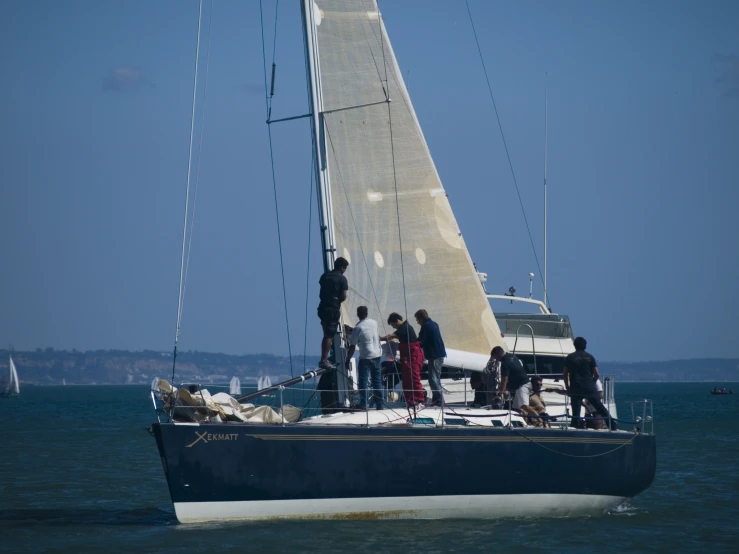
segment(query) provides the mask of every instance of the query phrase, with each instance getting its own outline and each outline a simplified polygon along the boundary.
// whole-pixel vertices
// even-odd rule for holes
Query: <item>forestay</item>
[[[494,345],[504,345],[499,329],[484,293],[433,162],[391,47],[375,0],[319,0],[314,3],[311,20],[316,38],[319,70],[318,81],[323,102],[323,118],[330,191],[329,208],[333,219],[336,254],[350,260],[348,274],[350,293],[343,307],[344,321],[354,322],[357,305],[367,305],[371,316],[384,321],[393,310],[411,319],[416,310],[423,308],[439,323],[448,348],[487,354]]]

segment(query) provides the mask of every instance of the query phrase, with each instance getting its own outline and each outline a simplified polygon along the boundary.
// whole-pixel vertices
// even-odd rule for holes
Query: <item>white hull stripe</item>
[[[626,498],[614,496],[567,494],[528,494],[522,495],[427,496],[407,497],[351,498],[297,500],[200,502],[174,503],[177,519],[182,523],[230,520],[294,519],[426,519],[471,518],[536,517],[567,517],[599,514],[624,502]]]

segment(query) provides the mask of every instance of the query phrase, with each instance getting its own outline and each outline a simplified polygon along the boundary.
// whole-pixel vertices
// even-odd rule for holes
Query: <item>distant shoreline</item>
[[[49,386],[72,386],[149,385],[154,378],[172,379],[172,353],[156,351],[97,350],[93,351],[59,350],[39,348],[33,351],[13,351],[13,357],[22,385]],[[216,385],[226,384],[236,375],[244,386],[256,383],[260,376],[268,376],[273,384],[315,368],[319,360],[319,356],[277,356],[269,354],[235,355],[194,351],[182,351],[177,356],[176,381]],[[739,382],[739,358],[706,358],[650,362],[600,362],[599,368],[602,375],[612,375],[618,383],[670,383],[687,382],[720,384]],[[8,350],[0,350],[0,380],[6,377],[8,369]]]
[[[98,387],[102,386],[109,387],[123,387],[121,388],[147,387],[147,385],[141,383],[125,384],[107,383],[85,384],[43,384],[25,383],[21,381],[21,386],[37,388],[81,387]],[[715,381],[711,380],[701,381],[631,381],[617,380],[616,382],[622,384],[707,384],[736,385],[739,390],[739,380],[735,381]],[[205,388],[209,385],[224,387],[228,387],[228,383],[201,383]],[[242,385],[242,389],[253,388]],[[735,393],[739,394],[738,389]],[[310,381],[305,382],[310,384]]]

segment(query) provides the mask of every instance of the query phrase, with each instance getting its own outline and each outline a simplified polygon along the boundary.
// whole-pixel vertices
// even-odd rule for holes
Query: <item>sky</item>
[[[739,356],[736,338],[739,276],[739,3],[733,1],[569,2],[468,0],[539,261],[543,265],[544,85],[548,80],[548,289],[552,309],[570,316],[575,333],[588,338],[590,351],[599,359],[626,361]],[[32,0],[6,0],[0,7],[0,130],[0,342],[17,348],[171,350],[175,337],[198,18],[197,0]],[[232,353],[288,353],[265,108],[259,1],[205,0],[203,10],[192,181],[198,188],[179,349]],[[463,0],[383,0],[379,6],[431,153],[474,262],[489,275],[488,292],[503,293],[511,286],[526,295],[530,272],[536,273],[534,296],[542,297],[541,274],[530,243]],[[320,264],[315,206],[310,204],[311,140],[306,119],[273,125],[277,194],[285,269],[291,352],[317,354],[320,332],[315,312]],[[298,0],[282,0],[277,13],[275,118],[302,114],[308,109]],[[272,64],[275,1],[263,0],[267,59]]]

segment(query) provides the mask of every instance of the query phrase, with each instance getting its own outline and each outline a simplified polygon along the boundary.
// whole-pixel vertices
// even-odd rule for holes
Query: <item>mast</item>
[[[548,74],[545,73],[545,128],[544,161],[544,239],[544,273],[543,277],[544,293],[544,303],[548,308],[547,269],[547,167],[548,133]]]
[[[315,6],[313,0],[302,0],[301,5],[301,11],[303,23],[308,91],[311,113],[311,125],[313,144],[314,165],[316,173],[318,210],[323,257],[324,271],[332,271],[335,258],[335,247],[332,214],[330,208],[331,202],[324,127],[323,122],[323,102],[320,81],[318,77],[320,72],[318,56],[318,46],[315,35]]]
[[[333,269],[336,253],[331,196],[327,158],[325,130],[323,115],[323,101],[320,78],[320,67],[318,51],[318,43],[315,31],[316,25],[320,23],[320,12],[312,0],[302,0],[301,11],[303,25],[307,80],[311,115],[310,119],[312,132],[314,165],[316,172],[318,210],[324,271],[329,271]],[[338,367],[335,373],[338,401],[341,406],[349,406],[349,390],[353,388],[351,378],[344,369],[346,362],[346,352],[342,347],[343,322],[340,318],[339,331],[335,334],[332,346],[333,357]]]

